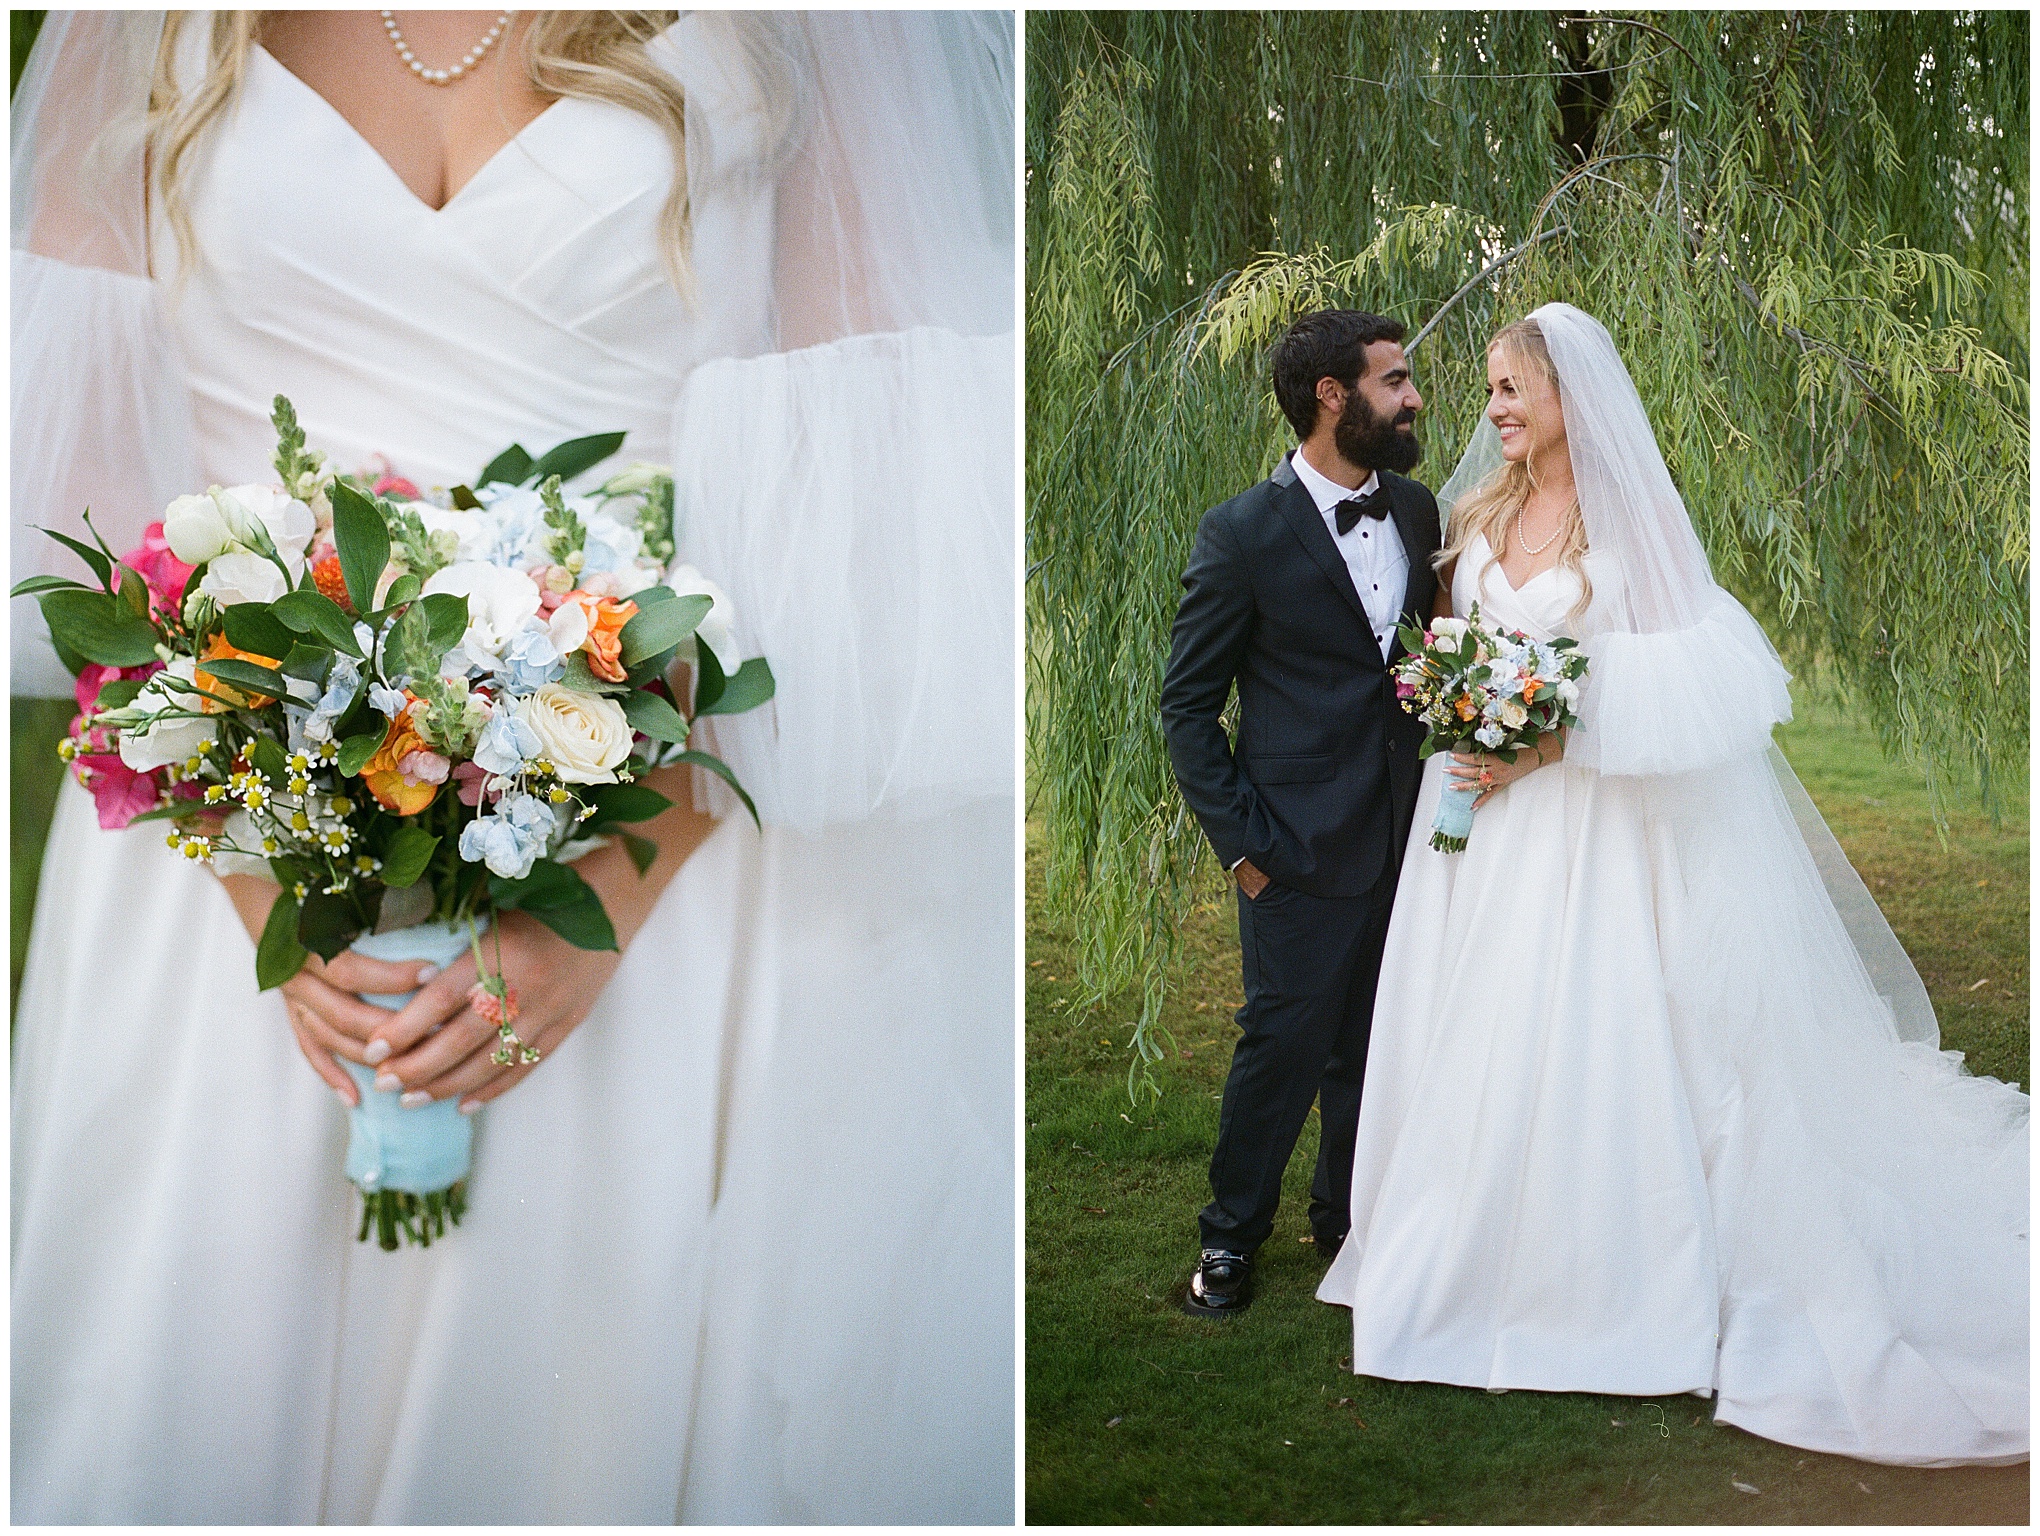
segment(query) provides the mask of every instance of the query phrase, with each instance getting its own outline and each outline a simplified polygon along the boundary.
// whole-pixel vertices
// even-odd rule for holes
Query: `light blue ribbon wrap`
[[[1464,849],[1474,821],[1474,804],[1480,793],[1478,788],[1470,785],[1463,788],[1448,776],[1447,784],[1441,791],[1432,827],[1433,833],[1432,847],[1441,851],[1456,852]]]
[[[345,1166],[348,1177],[366,1192],[393,1189],[419,1195],[441,1192],[467,1176],[471,1163],[473,1128],[471,1117],[459,1113],[457,1095],[406,1110],[400,1103],[400,1092],[376,1090],[374,1070],[343,1059],[341,1063],[360,1089],[358,1106],[349,1111],[350,1139]],[[360,935],[349,948],[372,959],[392,962],[427,961],[444,968],[466,951],[470,941],[465,925],[428,923],[384,933]],[[369,1004],[398,1010],[417,993],[361,994]]]

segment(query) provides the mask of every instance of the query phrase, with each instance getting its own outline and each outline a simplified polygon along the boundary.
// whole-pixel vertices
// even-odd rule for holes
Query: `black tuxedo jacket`
[[[1269,479],[1207,512],[1186,571],[1161,698],[1163,728],[1177,781],[1224,866],[1244,856],[1273,880],[1318,897],[1363,895],[1401,855],[1417,793],[1422,725],[1397,705],[1388,666],[1404,653],[1398,639],[1383,657],[1346,564],[1308,491],[1286,457]],[[1412,480],[1383,471],[1394,525],[1410,562],[1402,611],[1427,621],[1436,590],[1431,564],[1441,533],[1432,493]],[[1237,747],[1230,744],[1219,718],[1236,683],[1239,697]]]

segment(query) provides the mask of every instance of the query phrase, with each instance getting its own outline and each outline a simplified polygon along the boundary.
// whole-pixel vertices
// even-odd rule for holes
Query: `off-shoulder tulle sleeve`
[[[1771,746],[1771,727],[1792,718],[1787,673],[1755,619],[1728,593],[1716,588],[1717,598],[1694,626],[1644,633],[1610,628],[1581,642],[1590,663],[1579,706],[1580,724],[1567,740],[1566,762],[1608,775],[1647,775],[1681,773],[1763,753]]]

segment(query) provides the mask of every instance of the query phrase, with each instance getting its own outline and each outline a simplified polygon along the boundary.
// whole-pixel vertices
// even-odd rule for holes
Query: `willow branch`
[[[1405,357],[1414,355],[1420,345],[1454,305],[1482,282],[1538,244],[1570,233],[1570,226],[1562,225],[1539,233],[1496,259],[1464,284],[1435,311],[1405,348]]]
[[[1628,18],[1602,15],[1586,17],[1565,17],[1555,18],[1560,26],[1589,25],[1600,22],[1636,27],[1659,37],[1676,49],[1698,70],[1702,67],[1696,57],[1673,37],[1661,29],[1647,22]]]

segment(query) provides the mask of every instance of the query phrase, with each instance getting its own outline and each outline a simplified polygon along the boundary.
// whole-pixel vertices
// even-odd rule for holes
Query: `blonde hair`
[[[1451,509],[1446,542],[1432,561],[1440,571],[1457,560],[1467,550],[1476,534],[1484,538],[1490,550],[1490,564],[1497,563],[1538,482],[1530,457],[1518,462],[1505,461]],[[1490,340],[1488,352],[1500,352],[1511,377],[1521,381],[1534,370],[1558,392],[1558,375],[1537,321],[1526,319],[1508,324]],[[1577,577],[1582,593],[1568,614],[1575,619],[1592,603],[1592,584],[1584,563],[1589,546],[1576,495],[1569,509],[1558,562]],[[1518,391],[1534,439],[1539,425],[1537,414],[1519,386]]]
[[[646,45],[677,19],[676,11],[542,11],[533,13],[519,43],[522,66],[532,87],[541,94],[608,102],[647,116],[665,132],[673,155],[673,180],[659,223],[661,252],[672,281],[683,293],[691,290],[688,260],[689,209],[685,131],[685,97],[679,85],[647,55]],[[223,11],[213,14],[206,77],[187,98],[179,86],[175,59],[188,12],[168,13],[154,68],[146,132],[151,191],[168,219],[186,270],[201,258],[188,206],[187,187],[193,154],[202,135],[239,91],[252,45],[259,41],[264,12]]]

